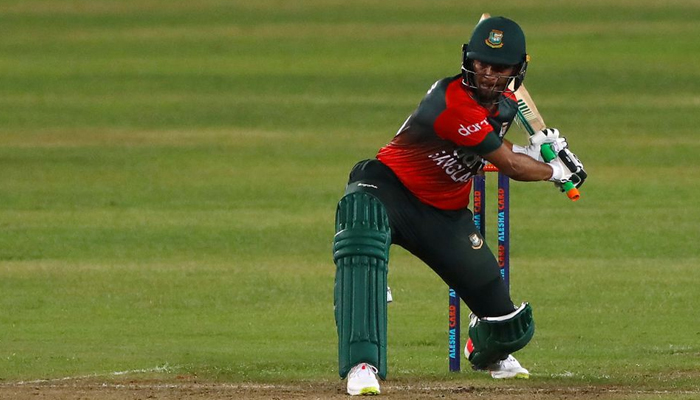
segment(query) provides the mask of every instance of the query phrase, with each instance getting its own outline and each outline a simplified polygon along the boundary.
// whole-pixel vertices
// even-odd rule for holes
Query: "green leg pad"
[[[387,272],[389,249],[391,238],[388,219],[384,206],[377,198],[368,193],[356,192],[348,194],[339,201],[336,216],[336,234],[334,238],[333,254],[336,267],[334,298],[335,314],[339,343],[339,373],[342,378],[346,377],[352,367],[359,363],[365,362],[377,367],[380,378],[386,379],[387,309]]]
[[[508,315],[500,317],[491,317],[480,319],[474,316],[470,322],[469,333],[474,348],[469,356],[469,360],[476,369],[485,369],[490,364],[505,358],[510,354],[525,347],[533,337],[535,329],[531,306],[527,303],[523,303],[517,310]]]

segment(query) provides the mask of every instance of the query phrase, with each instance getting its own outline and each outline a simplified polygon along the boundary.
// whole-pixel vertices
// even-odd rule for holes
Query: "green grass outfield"
[[[534,339],[518,356],[534,375],[525,385],[613,385],[672,392],[671,399],[700,394],[700,208],[700,135],[700,4],[696,1],[536,1],[365,1],[3,0],[0,9],[0,383],[80,376],[108,377],[112,372],[146,370],[167,381],[183,374],[218,382],[264,382],[333,381],[338,378],[332,302],[334,267],[330,254],[334,212],[351,166],[386,144],[435,79],[459,73],[460,47],[483,11],[519,20],[527,35],[532,60],[526,83],[548,124],[561,130],[590,173],[580,201],[573,204],[547,184],[512,184],[512,289],[514,301],[531,301],[539,328]],[[389,306],[389,378],[400,381],[443,380],[490,386],[490,377],[468,372],[456,375],[447,372],[447,287],[425,266],[398,247],[392,249],[389,279],[396,301]],[[515,128],[508,137],[521,144],[525,136]]]

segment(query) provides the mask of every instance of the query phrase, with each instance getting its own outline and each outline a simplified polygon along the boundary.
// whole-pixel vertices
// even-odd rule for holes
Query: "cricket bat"
[[[546,128],[546,126],[529,93],[522,84],[515,92],[518,105],[518,109],[516,117],[519,124],[527,131],[530,136],[534,135],[536,132]],[[574,201],[580,200],[580,193],[571,181],[567,181],[562,187],[568,198]],[[551,144],[546,143],[541,146],[541,151],[542,157],[545,162],[549,162],[555,159],[557,155],[552,148]]]
[[[544,121],[529,93],[523,84],[514,93],[517,100],[518,112],[517,110],[516,120],[527,132],[530,137],[537,132],[546,128]],[[569,181],[563,184],[563,188],[570,200],[575,201],[580,200],[580,194],[578,189]],[[541,146],[541,153],[545,162],[551,161],[557,157],[550,144],[545,144]],[[479,22],[491,16],[485,12],[481,17]],[[513,83],[511,82],[511,90]]]

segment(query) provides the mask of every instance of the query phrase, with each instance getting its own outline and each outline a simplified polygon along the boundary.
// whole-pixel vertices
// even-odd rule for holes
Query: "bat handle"
[[[567,182],[563,184],[563,189],[566,193],[568,198],[572,200],[572,201],[576,201],[580,199],[580,193],[571,181],[567,181]],[[555,159],[556,155],[553,150],[550,144],[546,143],[541,146],[541,153],[545,162],[549,162]]]
[[[571,181],[567,181],[563,186],[563,188],[567,195],[567,197],[573,201],[576,201],[580,199],[580,194],[579,190],[575,187]]]

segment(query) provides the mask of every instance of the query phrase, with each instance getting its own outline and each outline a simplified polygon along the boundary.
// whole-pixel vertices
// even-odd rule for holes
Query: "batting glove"
[[[563,148],[557,152],[557,158],[548,163],[553,170],[552,176],[549,180],[559,184],[558,186],[569,181],[571,181],[577,188],[581,186],[585,180],[587,176],[582,163],[575,154],[571,152],[568,148]]]
[[[565,138],[559,136],[559,130],[552,128],[548,128],[537,132],[529,138],[530,143],[531,144],[525,147],[513,144],[513,152],[525,154],[534,159],[541,162],[544,161],[541,155],[541,146],[548,143],[551,144],[555,153],[562,149],[569,147]]]
[[[555,142],[560,136],[559,130],[554,128],[547,128],[537,132],[529,138],[530,144],[533,145],[541,146],[542,144]]]

